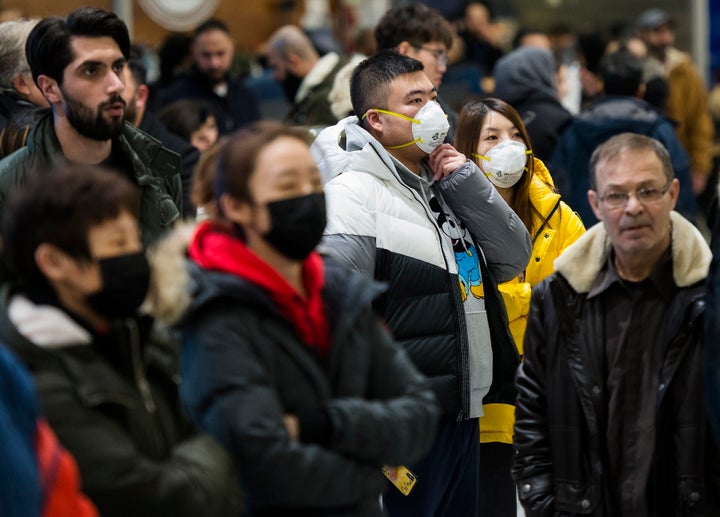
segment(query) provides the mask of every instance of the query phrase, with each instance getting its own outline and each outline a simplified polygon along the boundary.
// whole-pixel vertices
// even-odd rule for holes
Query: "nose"
[[[626,203],[625,208],[625,212],[629,214],[634,215],[641,213],[644,209],[644,205],[638,199],[636,194],[632,193],[629,197]]]
[[[125,88],[123,72],[118,73],[111,71],[108,75],[109,79],[108,88],[108,93],[114,94],[118,94],[123,92]]]
[[[214,56],[216,55],[210,57],[210,64],[211,68],[216,68],[214,69],[220,68],[221,64],[222,64],[222,60],[221,56]]]

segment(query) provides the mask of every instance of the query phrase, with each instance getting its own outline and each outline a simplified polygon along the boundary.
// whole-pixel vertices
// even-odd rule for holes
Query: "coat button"
[[[544,239],[545,237],[546,239],[550,237],[550,235],[551,234],[547,233],[544,235]]]
[[[662,383],[658,386],[658,390],[660,391],[664,391],[666,387],[667,386],[663,383]]]
[[[598,397],[601,395],[602,391],[600,387],[596,385],[592,387],[592,394],[594,397]]]
[[[522,486],[522,492],[526,494],[528,494],[529,493],[531,489],[531,485],[528,483],[527,483]]]
[[[590,501],[587,499],[583,499],[580,503],[581,508],[585,510],[589,509],[591,505]]]
[[[694,491],[690,493],[689,498],[691,502],[696,503],[700,502],[700,501],[702,497],[700,493],[696,491]]]
[[[535,260],[536,262],[540,262],[541,258],[540,257],[536,257]]]

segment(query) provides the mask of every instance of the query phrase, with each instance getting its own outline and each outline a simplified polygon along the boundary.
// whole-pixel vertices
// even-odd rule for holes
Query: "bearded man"
[[[33,79],[50,105],[50,110],[40,120],[29,136],[27,146],[0,161],[0,215],[10,192],[27,181],[31,174],[52,174],[51,170],[68,163],[75,164],[98,165],[118,171],[140,188],[141,201],[139,220],[144,244],[151,244],[181,215],[182,203],[179,156],[162,146],[159,142],[125,122],[126,103],[122,96],[125,85],[124,73],[130,48],[130,40],[126,24],[113,13],[97,8],[79,8],[62,17],[50,17],[39,22],[31,32],[26,43],[26,53]]]

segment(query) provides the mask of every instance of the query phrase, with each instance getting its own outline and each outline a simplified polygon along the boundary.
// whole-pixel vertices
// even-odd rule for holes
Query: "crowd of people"
[[[608,41],[579,37],[566,28],[523,28],[511,39],[494,20],[493,3],[471,0],[453,21],[426,4],[401,2],[378,17],[372,44],[350,49],[348,35],[331,42],[300,26],[284,25],[267,37],[267,76],[288,103],[281,121],[266,116],[256,84],[236,72],[234,36],[223,21],[209,18],[188,35],[172,35],[161,48],[163,74],[155,81],[148,47],[134,43],[123,20],[103,8],[81,7],[61,16],[0,23],[0,454],[8,460],[0,477],[0,514],[9,517],[345,516],[516,517],[518,500],[528,516],[720,516],[720,224],[714,224],[718,205],[714,129],[705,85],[686,54],[674,48],[674,21],[664,10],[650,9]],[[711,243],[697,227],[708,222]],[[458,94],[458,80],[472,85]]]

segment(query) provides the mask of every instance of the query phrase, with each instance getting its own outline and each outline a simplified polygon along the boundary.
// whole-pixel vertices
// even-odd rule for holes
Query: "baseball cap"
[[[673,21],[668,12],[658,8],[653,8],[645,11],[638,17],[637,24],[638,29],[643,30],[650,30],[655,29],[665,24],[669,24],[673,25]]]

